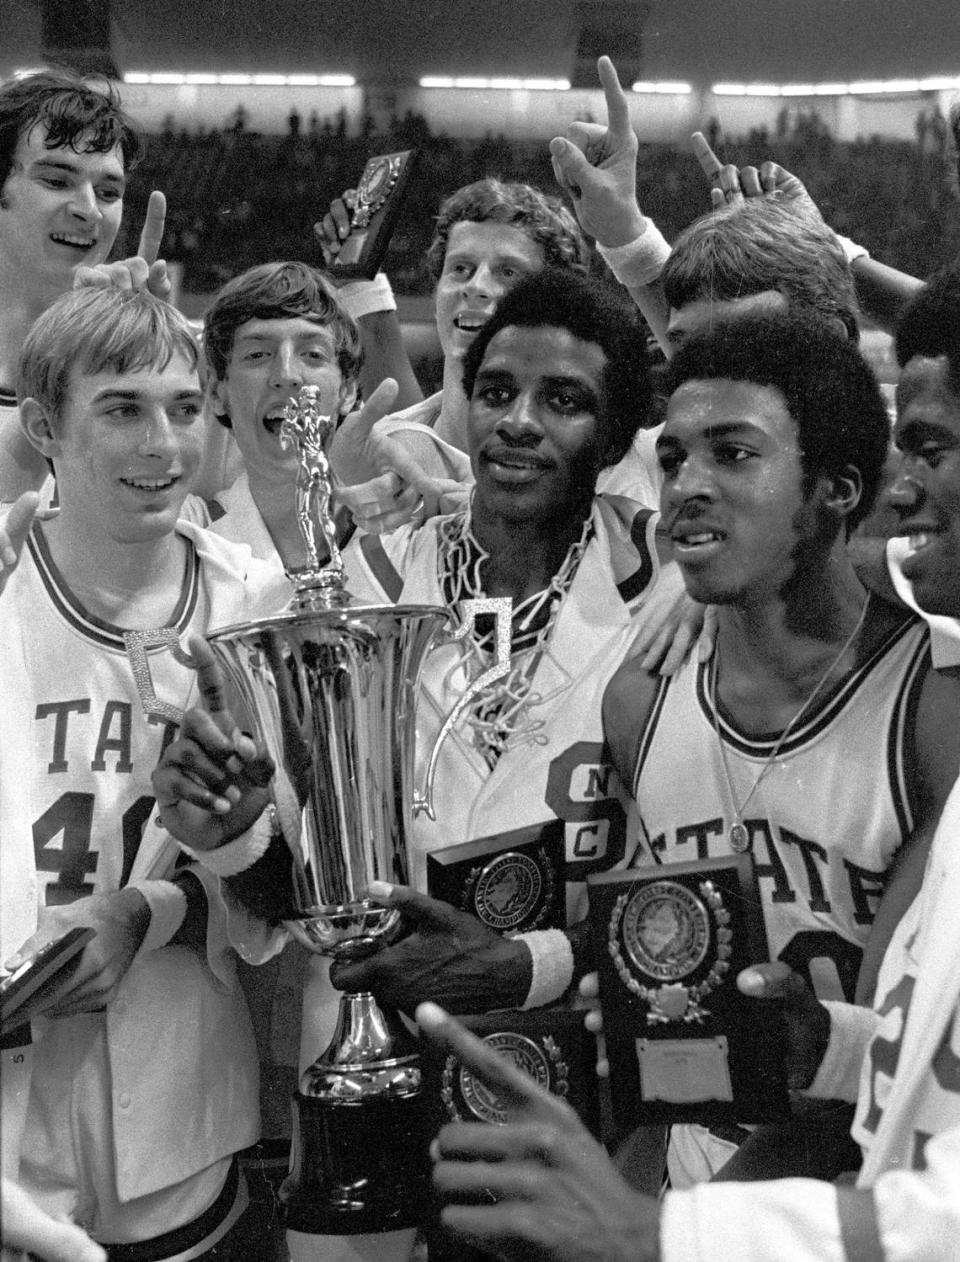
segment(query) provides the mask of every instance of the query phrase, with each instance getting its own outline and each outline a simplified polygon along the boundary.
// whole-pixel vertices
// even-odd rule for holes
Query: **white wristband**
[[[869,251],[864,247],[844,236],[834,233],[842,249],[848,265],[852,264],[856,260],[860,258],[870,258]]]
[[[264,855],[276,831],[276,808],[270,803],[251,828],[233,840],[209,851],[198,851],[180,843],[182,849],[199,864],[212,874],[223,877],[232,876],[246,870]]]
[[[337,295],[341,306],[353,319],[358,320],[363,317],[380,312],[396,311],[396,304],[389,278],[383,273],[379,273],[371,280],[357,280],[348,282],[339,288]]]
[[[187,912],[186,892],[169,880],[143,880],[130,882],[126,888],[136,889],[147,902],[150,912],[150,920],[148,928],[137,954],[157,949],[168,944],[182,924]]]
[[[648,285],[657,280],[671,251],[671,247],[653,221],[646,218],[644,231],[632,241],[620,246],[608,248],[598,244],[598,251],[620,283],[629,289]]]
[[[547,929],[517,934],[514,940],[523,942],[530,952],[532,959],[532,977],[527,997],[521,1006],[524,1010],[544,1006],[560,998],[569,987],[573,979],[574,965],[572,945],[564,932],[558,929]]]

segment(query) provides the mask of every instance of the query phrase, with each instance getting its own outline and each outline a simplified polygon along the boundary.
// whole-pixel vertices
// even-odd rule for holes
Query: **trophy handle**
[[[147,649],[166,646],[179,663],[195,671],[197,667],[196,661],[181,645],[178,632],[174,628],[165,627],[156,629],[126,631],[123,635],[124,644],[143,711],[147,718],[155,718],[178,725],[182,722],[184,711],[158,698],[154,688]]]
[[[422,791],[415,790],[413,800],[414,818],[424,813],[431,822],[436,820],[433,799],[434,781],[441,747],[463,712],[483,689],[509,673],[511,662],[511,637],[513,604],[509,597],[468,599],[460,604],[463,620],[461,626],[449,638],[449,642],[455,643],[463,639],[473,630],[477,615],[486,613],[495,615],[495,660],[467,688],[444,720],[433,746],[427,768]]]

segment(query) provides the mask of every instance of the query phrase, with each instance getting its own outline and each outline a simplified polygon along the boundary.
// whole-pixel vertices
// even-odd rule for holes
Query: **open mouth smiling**
[[[96,246],[96,238],[83,237],[76,235],[64,233],[52,233],[49,238],[59,245],[64,245],[76,250],[90,251]]]
[[[488,317],[484,315],[478,315],[471,313],[462,313],[454,318],[453,324],[460,331],[470,335],[474,335],[482,329]]]
[[[286,408],[287,404],[279,407],[271,409],[263,418],[263,424],[269,433],[275,436],[279,434],[283,422],[285,418]]]
[[[126,478],[120,479],[124,484],[138,491],[150,493],[164,492],[172,488],[179,480],[179,475],[174,475],[163,478],[150,478],[146,477]]]

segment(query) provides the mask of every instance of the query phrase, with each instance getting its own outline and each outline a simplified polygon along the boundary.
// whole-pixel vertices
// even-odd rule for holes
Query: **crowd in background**
[[[546,147],[540,142],[518,142],[490,134],[469,142],[432,134],[423,117],[409,114],[379,131],[369,116],[357,136],[349,135],[343,118],[309,119],[306,128],[297,114],[286,136],[258,134],[240,113],[223,130],[197,134],[178,129],[172,117],[160,134],[149,136],[144,159],[133,174],[127,199],[135,223],[151,188],[165,189],[170,209],[163,255],[184,265],[184,290],[207,295],[245,268],[275,257],[321,258],[311,228],[334,197],[355,184],[369,154],[420,147],[417,194],[400,218],[386,266],[397,294],[428,294],[433,284],[424,262],[438,206],[454,189],[492,172],[557,193]],[[916,143],[874,137],[853,142],[835,141],[816,114],[785,115],[772,136],[761,128],[741,137],[726,136],[717,124],[708,129],[722,160],[740,165],[766,156],[792,171],[801,171],[808,190],[834,229],[861,242],[873,255],[913,275],[925,276],[952,258],[960,247],[956,169],[945,134],[934,144],[925,125]],[[692,153],[670,145],[641,143],[639,164],[641,205],[670,239],[704,210],[702,173]]]

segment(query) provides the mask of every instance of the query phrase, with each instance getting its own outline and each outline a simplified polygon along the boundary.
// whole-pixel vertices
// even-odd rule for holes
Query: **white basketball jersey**
[[[0,708],[0,742],[28,742],[28,756],[20,761],[30,769],[29,808],[41,904],[57,905],[100,890],[114,890],[126,884],[137,860],[137,877],[166,875],[179,853],[162,829],[146,827],[155,803],[150,778],[165,745],[174,737],[181,712],[196,701],[196,677],[179,646],[192,634],[203,634],[214,620],[224,623],[244,615],[251,593],[240,571],[207,560],[203,548],[190,547],[190,560],[168,626],[157,631],[126,632],[90,616],[72,594],[49,556],[42,531],[35,526],[0,604],[0,643],[22,645],[22,653],[6,653],[0,663],[0,696],[17,690],[25,704]],[[29,731],[9,728],[7,718],[10,712],[29,715]],[[218,560],[229,559],[226,544],[218,543]],[[19,656],[26,668],[15,672],[9,665]],[[142,842],[157,852],[138,855]]]
[[[929,662],[928,632],[923,624],[909,619],[886,638],[873,655],[808,713],[784,741],[766,772],[779,735],[747,736],[715,704],[712,663],[698,663],[692,656],[672,679],[662,681],[642,741],[633,784],[643,832],[654,859],[664,864],[730,854],[729,830],[742,809],[758,880],[770,952],[809,979],[822,998],[852,998],[862,951],[892,858],[913,827],[904,750],[916,698]],[[728,785],[720,744],[722,738],[732,790]]]

